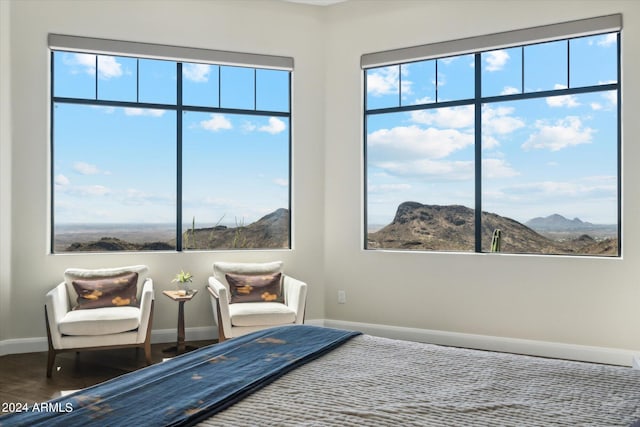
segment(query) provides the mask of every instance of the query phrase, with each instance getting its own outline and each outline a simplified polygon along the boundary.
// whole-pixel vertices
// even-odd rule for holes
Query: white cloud
[[[78,194],[82,196],[102,196],[111,193],[111,190],[104,186],[100,185],[92,185],[90,186],[79,186],[74,189],[74,193]]]
[[[65,55],[63,62],[72,68],[72,73],[80,72],[74,67],[78,67],[84,72],[91,75],[95,75],[96,71],[96,55],[76,53],[78,54]],[[107,79],[121,77],[123,74],[122,65],[118,63],[115,57],[109,56],[104,56],[100,55],[98,58],[98,74],[100,78]]]
[[[155,109],[130,108],[125,108],[124,111],[127,116],[142,116],[157,117],[161,117],[165,114],[165,110]]]
[[[547,97],[546,100],[547,105],[551,107],[564,107],[573,108],[581,105],[577,100],[574,95],[563,95],[559,96]]]
[[[96,69],[96,55],[86,54],[79,54],[68,54],[64,55],[63,59],[63,63],[71,68],[72,73],[76,74],[82,71],[90,75],[95,75]]]
[[[504,159],[490,158],[486,158],[482,160],[482,170],[483,178],[487,178],[491,179],[496,178],[508,178],[513,177],[519,175],[519,172],[512,168]]]
[[[277,185],[282,187],[286,187],[289,185],[289,181],[287,179],[283,178],[277,178],[272,181]]]
[[[123,73],[121,64],[117,62],[115,58],[110,56],[98,56],[98,72],[100,78],[108,79],[122,76]]]
[[[198,83],[204,83],[208,81],[210,72],[211,70],[211,66],[206,64],[194,64],[190,63],[183,65],[183,76],[188,80]]]
[[[500,94],[503,95],[507,95],[516,94],[520,93],[520,90],[517,88],[509,86],[505,86]]]
[[[261,126],[258,130],[262,132],[266,132],[272,134],[277,134],[283,132],[286,128],[285,122],[275,117],[269,117],[269,125]]]
[[[535,195],[540,195],[546,198],[578,198],[583,199],[587,197],[611,197],[616,195],[617,187],[614,177],[590,177],[578,182],[543,181],[516,185],[502,189],[506,193],[512,193],[531,197]]]
[[[110,189],[101,185],[72,185],[70,180],[64,174],[59,174],[54,179],[54,183],[56,186],[56,191],[60,191],[72,196],[80,197],[97,196],[103,196],[111,193]],[[95,166],[80,162],[76,163],[81,171],[84,168],[87,175],[101,173]],[[76,169],[74,164],[74,169]]]
[[[368,186],[368,193],[374,194],[387,193],[394,193],[400,191],[408,190],[413,187],[409,184],[379,184],[377,185],[373,184]]]
[[[427,96],[424,96],[426,97],[416,99],[414,102],[415,105],[420,104],[422,104],[433,103],[434,101],[431,97]],[[435,82],[434,83],[435,85]]]
[[[211,114],[211,118],[208,120],[201,121],[200,125],[203,129],[211,131],[216,132],[220,130],[226,130],[234,128],[231,123],[224,115],[220,114]]]
[[[70,180],[64,175],[60,174],[56,176],[54,180],[55,185],[64,186],[66,186],[70,184]]]
[[[502,70],[509,59],[509,54],[504,50],[494,50],[496,51],[487,52],[484,56],[487,64],[485,68],[486,70],[491,72],[498,71]]]
[[[400,161],[388,161],[375,163],[375,166],[386,171],[388,173],[395,176],[428,176],[432,179],[440,181],[452,181],[471,180],[474,176],[474,161],[441,161],[426,159],[418,159],[420,160]]]
[[[584,128],[580,119],[574,116],[569,116],[565,118],[557,120],[554,124],[549,124],[545,121],[541,120],[536,121],[535,126],[539,131],[532,134],[526,142],[521,147],[526,150],[535,149],[547,149],[553,151],[558,151],[568,147],[582,144],[591,143],[592,137],[594,130],[590,128]]]
[[[464,133],[454,129],[447,129],[441,130],[433,128],[423,129],[415,125],[406,127],[402,126],[389,129],[382,129],[372,132],[367,139],[369,147],[376,148],[385,148],[389,150],[389,154],[387,158],[391,156],[404,157],[408,156],[413,157],[416,155],[429,158],[443,158],[474,143],[474,136],[469,133]]]
[[[492,108],[487,105],[482,108],[483,134],[489,135],[498,134],[503,135],[511,133],[520,128],[525,127],[525,122],[519,118],[510,116],[516,110],[512,107],[502,107]]]
[[[474,125],[474,106],[464,106],[462,107],[449,107],[426,110],[413,111],[410,113],[411,121],[416,123],[456,129],[470,127]]]
[[[249,121],[245,121],[242,125],[241,127],[243,131],[248,133],[251,132],[255,131],[257,127],[255,124]]]
[[[576,99],[575,95],[563,95],[559,96],[554,96],[545,98],[547,104],[551,107],[564,107],[573,108],[581,105]],[[563,89],[567,89],[565,85],[555,84],[553,88],[559,90]]]
[[[398,93],[399,83],[399,66],[392,66],[378,69],[376,72],[367,73],[367,92],[375,96],[380,96]]]
[[[618,102],[617,91],[608,91],[610,92],[605,92],[600,95],[605,99],[611,104],[615,106]]]
[[[139,206],[152,205],[156,206],[161,205],[174,205],[175,201],[175,196],[170,193],[162,194],[151,193],[133,188],[129,188],[124,191],[122,200],[124,204],[132,206]]]
[[[500,146],[500,142],[494,137],[490,135],[486,134],[482,136],[482,146],[483,150],[487,149],[492,149],[496,147]]]
[[[73,169],[77,172],[83,175],[93,175],[100,174],[101,172],[96,165],[91,164],[84,162],[75,162],[73,166]]]
[[[605,47],[608,47],[613,45],[618,42],[617,41],[617,34],[615,33],[611,33],[603,36],[598,40],[597,45]]]
[[[594,111],[601,110],[603,107],[600,103],[594,102],[593,101],[590,105],[590,106]]]

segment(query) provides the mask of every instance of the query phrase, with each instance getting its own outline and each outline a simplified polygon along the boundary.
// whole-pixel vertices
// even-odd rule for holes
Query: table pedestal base
[[[199,347],[188,345],[185,344],[181,349],[180,346],[176,345],[162,349],[163,354],[164,353],[172,353],[177,356],[178,355],[198,349]]]

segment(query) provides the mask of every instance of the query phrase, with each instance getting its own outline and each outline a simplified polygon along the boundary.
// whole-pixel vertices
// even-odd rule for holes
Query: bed
[[[0,418],[0,425],[121,425],[124,419],[128,425],[276,426],[459,426],[629,426],[640,419],[640,371],[622,367],[456,348],[382,338],[329,328],[298,325],[270,329],[204,348],[49,402],[51,411],[27,411]]]

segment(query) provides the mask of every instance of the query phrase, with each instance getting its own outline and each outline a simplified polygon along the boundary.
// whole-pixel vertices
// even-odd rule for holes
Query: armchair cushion
[[[275,302],[284,303],[284,298],[281,283],[282,273],[266,275],[246,275],[227,273],[225,276],[230,287],[231,303],[266,302]]]
[[[136,307],[106,307],[89,310],[79,310],[67,312],[58,324],[58,329],[60,333],[64,335],[83,336],[97,336],[124,332],[134,330],[139,327],[140,315],[140,309]]]
[[[144,265],[135,265],[116,268],[89,269],[71,268],[65,270],[64,277],[68,295],[70,307],[73,308],[78,304],[78,295],[73,285],[73,281],[79,279],[84,280],[117,276],[126,273],[134,272],[138,274],[136,286],[136,299],[140,300],[143,285],[148,277],[149,273],[148,267]]]
[[[232,326],[254,326],[258,325],[267,326],[271,326],[294,323],[296,319],[296,312],[284,304],[272,302],[265,302],[261,303],[237,303],[229,305],[229,313]]]
[[[275,262],[259,263],[246,263],[224,262],[215,262],[213,268],[214,278],[224,285],[230,291],[230,286],[226,278],[227,273],[246,275],[267,275],[271,274],[282,273],[283,264],[280,260]],[[231,296],[229,291],[228,296],[228,302],[231,302]]]
[[[77,301],[77,305],[73,310],[118,306],[138,306],[137,291],[136,285],[139,273],[132,272],[117,275],[117,276],[86,279],[73,279],[72,284],[78,296]]]

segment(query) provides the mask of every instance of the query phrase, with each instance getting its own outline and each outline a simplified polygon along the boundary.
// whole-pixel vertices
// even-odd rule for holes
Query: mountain
[[[235,227],[218,226],[206,228],[197,228],[193,230],[188,230],[183,233],[183,245],[185,249],[224,249],[245,248],[264,249],[289,248],[289,213],[288,209],[281,208],[264,216],[257,221],[246,226],[241,224]]]
[[[588,222],[584,222],[578,218],[570,220],[559,214],[553,214],[546,217],[537,217],[530,220],[524,224],[535,230],[548,231],[584,230],[596,227],[598,226]]]
[[[163,250],[174,250],[176,246],[165,242],[133,243],[120,239],[112,237],[102,237],[101,239],[94,241],[80,243],[80,242],[73,243],[65,250],[71,252],[98,252],[121,251],[140,251]]]
[[[392,223],[375,232],[368,234],[368,248],[457,251],[473,251],[475,247],[474,220],[474,210],[461,205],[425,205],[415,202],[404,202],[398,208]],[[617,255],[617,242],[610,239],[604,244],[586,236],[570,241],[556,241],[543,236],[525,225],[512,219],[487,212],[482,212],[482,250],[489,252],[494,229],[501,229],[501,252],[512,253],[583,254],[604,254]]]
[[[285,209],[279,209],[246,226],[241,224],[235,227],[219,226],[214,227],[189,229],[183,233],[183,248],[188,249],[232,249],[237,248],[276,249],[289,248],[289,211]],[[103,237],[97,240],[71,243],[65,250],[72,252],[142,251],[161,250],[175,250],[176,246],[175,238],[165,242],[159,241],[144,243],[134,243],[126,240],[113,237]]]

